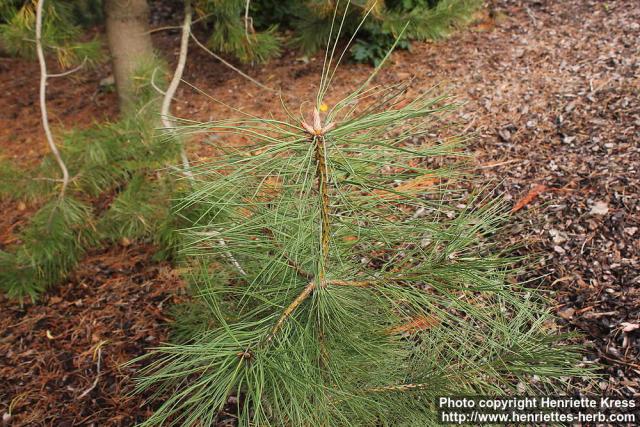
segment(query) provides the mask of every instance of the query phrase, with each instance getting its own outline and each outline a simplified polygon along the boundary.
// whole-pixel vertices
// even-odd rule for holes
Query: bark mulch
[[[514,214],[514,228],[517,236],[528,241],[530,251],[542,254],[540,261],[530,276],[545,276],[537,283],[554,297],[557,303],[555,309],[566,329],[582,333],[586,357],[603,365],[603,377],[595,384],[578,384],[583,392],[621,397],[640,397],[640,85],[640,8],[637,3],[624,1],[605,3],[593,1],[547,2],[507,3],[506,14],[518,17],[490,35],[494,44],[491,52],[479,56],[471,45],[461,44],[462,55],[468,54],[475,70],[465,77],[464,89],[473,101],[465,109],[480,135],[473,147],[480,155],[483,174],[501,180],[503,189],[514,201],[514,208],[525,207]]]
[[[59,426],[86,425],[134,425],[149,416],[152,410],[145,402],[145,396],[129,397],[135,366],[123,367],[124,363],[145,353],[145,349],[167,341],[167,323],[171,322],[169,308],[180,300],[183,284],[176,273],[167,265],[151,261],[150,248],[142,246],[134,248],[117,247],[88,256],[70,280],[49,293],[37,304],[29,304],[22,308],[13,302],[0,299],[3,314],[0,320],[0,400],[4,414],[3,422],[9,425],[36,425]]]
[[[527,276],[552,297],[561,328],[582,333],[579,343],[585,350],[585,358],[601,364],[603,376],[595,382],[575,382],[581,392],[640,398],[640,117],[640,8],[636,1],[552,0],[502,1],[495,20],[486,19],[446,41],[414,45],[412,52],[398,52],[378,79],[387,82],[414,77],[414,88],[428,88],[438,83],[465,102],[456,117],[478,136],[470,147],[476,154],[477,172],[486,180],[494,180],[515,206],[510,227],[512,238],[526,243],[524,252],[541,255]],[[69,280],[47,293],[39,303],[20,306],[0,296],[0,412],[6,425],[131,425],[145,418],[158,402],[144,403],[144,396],[128,397],[134,370],[121,364],[145,353],[145,349],[167,339],[172,304],[183,299],[184,286],[171,266],[152,262],[150,247],[133,245],[92,253]],[[45,151],[37,117],[37,64],[0,57],[0,148],[19,162],[30,163]],[[61,79],[51,82],[52,115],[57,123],[69,127],[114,116],[114,97],[98,85],[108,71],[105,67],[71,81]],[[256,114],[279,111],[279,102],[193,48],[184,78],[219,99]],[[312,99],[322,61],[313,57],[308,64],[291,51],[278,61],[246,71],[271,86],[284,88],[288,101]],[[176,113],[184,117],[208,120],[230,114],[206,98],[183,86],[177,93]],[[33,207],[2,201],[4,212],[0,221],[0,243],[11,244]],[[335,96],[344,91],[371,70],[367,66],[347,64],[336,75]],[[175,57],[178,36],[174,33],[158,33],[153,41],[171,58]],[[192,144],[191,156],[204,158],[211,154],[205,145]]]

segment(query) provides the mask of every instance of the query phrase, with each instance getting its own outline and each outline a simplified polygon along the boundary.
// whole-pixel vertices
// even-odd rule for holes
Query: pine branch
[[[274,245],[279,250],[289,266],[290,267],[295,270],[298,275],[304,278],[310,280],[315,276],[309,272],[304,270],[299,264],[288,255],[279,243],[278,243],[272,230],[268,228],[263,229]]]
[[[314,281],[308,283],[303,290],[283,312],[265,340],[267,343],[272,341],[276,334],[282,327],[287,320],[296,310],[313,292],[316,288],[316,282]],[[320,287],[325,288],[330,285],[340,286],[361,288],[374,286],[378,283],[370,281],[356,281],[334,280],[328,281],[320,281]]]
[[[453,107],[442,97],[429,98],[428,92],[408,101],[399,86],[369,89],[378,67],[361,86],[333,105],[323,124],[316,109],[311,124],[297,121],[285,106],[286,121],[243,114],[241,119],[185,124],[185,132],[216,132],[252,142],[250,147],[219,144],[220,157],[197,167],[198,184],[179,205],[200,214],[184,232],[192,239],[190,255],[224,259],[227,249],[241,258],[247,274],[240,280],[207,270],[197,283],[196,297],[203,306],[200,322],[183,323],[182,331],[193,329],[189,343],[160,347],[138,382],[139,392],[155,385],[176,390],[144,425],[209,424],[232,392],[243,397],[236,407],[240,425],[430,425],[436,414],[426,402],[455,390],[461,394],[506,393],[516,382],[532,374],[555,378],[577,373],[575,350],[561,347],[543,328],[549,317],[534,298],[521,298],[526,290],[506,280],[512,262],[491,254],[496,247],[490,240],[503,219],[502,204],[439,184],[450,184],[460,151],[457,141],[433,141],[443,118]],[[333,71],[330,55],[323,69],[321,95]],[[207,234],[213,226],[222,229],[219,235]],[[219,237],[225,238],[226,248],[216,243]]]
[[[264,342],[269,343],[272,341],[276,334],[282,327],[287,320],[295,311],[313,292],[316,288],[316,282],[310,282],[303,290],[283,312],[278,320],[273,327],[270,333]]]

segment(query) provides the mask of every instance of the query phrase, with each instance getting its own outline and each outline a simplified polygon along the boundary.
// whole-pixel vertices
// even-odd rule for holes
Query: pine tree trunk
[[[148,22],[149,9],[146,0],[105,0],[104,4],[108,44],[112,58],[113,72],[119,99],[120,111],[124,112],[136,105],[136,97],[134,79],[135,74],[139,67],[153,59],[153,51]]]

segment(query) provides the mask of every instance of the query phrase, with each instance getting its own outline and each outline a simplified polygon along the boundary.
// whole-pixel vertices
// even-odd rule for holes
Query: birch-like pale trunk
[[[182,27],[181,41],[178,62],[170,83],[164,94],[160,112],[163,127],[169,131],[177,140],[178,137],[175,131],[176,125],[170,113],[172,102],[183,75],[188,53],[188,44],[191,33],[192,13],[190,0],[185,0],[184,19]],[[190,181],[194,182],[194,177],[191,171],[186,149],[183,141],[179,141],[180,145],[180,153],[183,166],[183,172]],[[242,275],[246,275],[245,271],[232,253],[227,250],[223,254]],[[226,248],[227,246],[226,241],[221,237],[219,232],[214,230],[210,233],[216,236],[220,246]]]
[[[50,128],[46,103],[46,89],[48,76],[42,41],[42,32],[43,8],[45,0],[39,0],[36,9],[36,23],[35,27],[36,37],[36,50],[40,68],[40,79],[39,96],[42,125],[44,129],[46,137],[49,147],[59,166],[62,172],[62,185],[60,197],[63,197],[69,182],[69,173],[67,168],[56,145]]]
[[[187,57],[189,38],[191,31],[192,14],[190,0],[185,0],[184,19],[182,27],[182,31],[180,48],[178,62],[171,81],[164,95],[160,111],[163,128],[164,127],[175,136],[175,124],[170,115],[171,104],[183,75]],[[180,154],[185,175],[191,179],[193,178],[189,162],[184,143],[180,140]]]

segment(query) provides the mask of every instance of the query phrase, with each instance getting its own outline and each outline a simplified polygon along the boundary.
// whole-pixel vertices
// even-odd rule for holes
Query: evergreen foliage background
[[[232,56],[245,63],[263,63],[280,54],[285,46],[292,46],[309,56],[324,48],[328,40],[329,30],[335,11],[339,16],[346,12],[343,34],[353,34],[366,14],[370,17],[360,29],[350,52],[353,60],[378,64],[406,24],[410,23],[396,47],[409,48],[411,40],[431,40],[446,37],[456,28],[469,22],[482,4],[482,0],[361,0],[344,1],[328,0],[250,0],[249,20],[244,22],[246,0],[198,0],[193,2],[199,21],[205,25],[208,36],[207,44],[214,51]],[[96,60],[100,52],[98,40],[77,43],[81,30],[99,23],[103,17],[101,0],[53,0],[48,2],[43,37],[45,45],[57,54],[61,63],[66,66],[85,58]],[[0,11],[0,44],[9,54],[34,57],[33,36],[33,3],[29,0],[3,0]]]
[[[86,61],[90,63],[95,63],[101,59],[101,44],[98,38],[90,40],[83,40],[83,27],[95,23],[101,16],[100,3],[93,0],[70,1],[66,0],[57,0],[46,3],[43,24],[42,41],[46,51],[56,57],[61,67],[65,68]],[[20,0],[2,0],[0,7],[0,47],[9,54],[29,58],[35,58],[35,45],[34,41],[35,23],[35,2]]]
[[[287,43],[309,56],[324,48],[329,40],[329,34],[334,15],[340,16],[345,15],[342,34],[357,34],[350,51],[352,59],[359,62],[367,62],[377,65],[391,46],[402,33],[402,37],[395,47],[400,48],[409,48],[411,40],[433,40],[448,36],[454,29],[471,21],[475,12],[482,6],[482,0],[382,0],[378,1],[364,0],[345,1],[327,0],[309,0],[305,1],[289,0],[280,1],[270,0],[255,0],[250,3],[251,21],[255,28],[272,33],[275,26],[290,33]],[[242,9],[246,2],[242,0],[203,0],[207,5],[236,4],[236,9]],[[238,38],[245,33],[241,20],[238,24]],[[275,44],[266,57],[279,53]],[[360,25],[364,16],[370,16],[361,27]],[[347,42],[348,36],[342,41]],[[212,13],[216,14],[214,6]],[[408,27],[402,31],[408,22]]]
[[[176,188],[175,180],[167,169],[178,162],[178,146],[170,137],[158,131],[157,109],[158,95],[149,83],[152,70],[162,64],[148,64],[138,72],[140,108],[138,114],[114,123],[100,124],[88,129],[61,132],[62,142],[60,150],[72,178],[64,198],[59,198],[59,183],[54,179],[59,173],[54,158],[48,154],[36,168],[19,170],[7,160],[0,159],[0,197],[27,201],[40,207],[20,234],[18,243],[0,252],[0,288],[10,297],[22,300],[29,298],[35,301],[39,294],[71,273],[77,263],[87,251],[107,244],[131,241],[146,241],[157,244],[159,257],[171,257],[176,255],[175,249],[164,245],[177,245],[173,224],[176,219],[172,216],[171,197]]]

